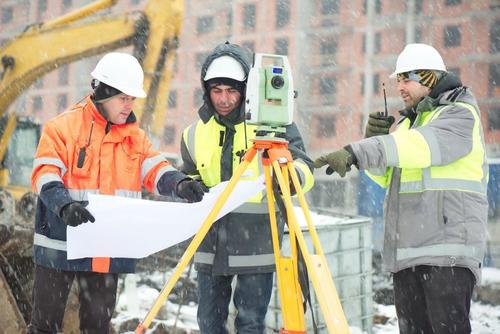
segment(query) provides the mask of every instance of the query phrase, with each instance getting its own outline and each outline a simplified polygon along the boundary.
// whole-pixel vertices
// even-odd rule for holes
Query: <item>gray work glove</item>
[[[189,178],[185,178],[178,183],[176,187],[176,195],[186,200],[190,203],[197,202],[201,201],[205,193],[209,191],[209,189],[203,182],[199,181]]]
[[[320,168],[325,165],[329,165],[326,170],[326,174],[330,175],[334,172],[336,172],[342,177],[346,176],[346,172],[351,170],[351,166],[357,164],[357,160],[355,156],[352,151],[351,147],[349,145],[344,148],[339,150],[317,158],[314,162],[314,168]]]
[[[63,222],[70,226],[77,226],[83,223],[91,222],[95,222],[95,219],[91,213],[81,204],[77,202],[73,202],[68,204],[61,209],[61,218]]]
[[[386,116],[381,112],[373,112],[369,114],[368,122],[365,129],[365,138],[369,138],[369,137],[381,135],[385,135],[389,134],[389,130],[396,119],[392,116]]]

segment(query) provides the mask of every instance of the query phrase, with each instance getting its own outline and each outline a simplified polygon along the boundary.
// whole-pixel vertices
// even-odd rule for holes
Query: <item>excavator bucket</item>
[[[26,327],[26,325],[23,317],[17,306],[16,300],[12,294],[4,274],[0,270],[0,305],[2,305],[2,312],[0,312],[0,327],[7,333],[20,333],[24,331]]]

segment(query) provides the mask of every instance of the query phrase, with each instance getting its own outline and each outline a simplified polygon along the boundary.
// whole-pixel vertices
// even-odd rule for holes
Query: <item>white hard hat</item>
[[[141,66],[136,58],[129,54],[117,52],[111,52],[102,57],[97,64],[95,68],[91,73],[92,77],[130,96],[142,98],[147,97],[143,87],[144,74]]]
[[[417,70],[430,70],[447,71],[446,67],[442,58],[438,51],[433,47],[426,44],[417,43],[413,44],[407,44],[396,60],[396,69],[390,76],[390,78],[395,78],[397,74]]]
[[[225,55],[217,58],[212,61],[208,67],[205,76],[203,80],[206,81],[215,78],[228,78],[233,79],[239,81],[245,81],[246,75],[242,66],[236,59],[230,56]]]

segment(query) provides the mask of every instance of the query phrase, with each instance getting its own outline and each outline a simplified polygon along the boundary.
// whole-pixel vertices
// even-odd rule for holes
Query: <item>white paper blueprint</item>
[[[89,204],[87,208],[96,218],[95,223],[85,223],[75,227],[67,227],[67,259],[74,259],[88,257],[111,257],[142,258],[186,240],[195,234],[201,226],[228,182],[224,182],[210,189],[201,202],[195,203],[162,202],[103,195],[89,195]],[[264,189],[265,185],[262,176],[256,181],[239,181],[218,216],[219,218],[232,211],[258,192]]]

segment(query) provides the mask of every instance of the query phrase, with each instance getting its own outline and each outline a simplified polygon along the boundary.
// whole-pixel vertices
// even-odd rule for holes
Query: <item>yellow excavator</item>
[[[27,119],[19,118],[15,112],[7,113],[9,107],[21,93],[39,78],[60,66],[85,58],[128,46],[134,46],[134,54],[140,61],[145,73],[145,89],[148,93],[147,98],[136,101],[134,110],[144,129],[154,136],[160,137],[163,130],[170,80],[183,17],[184,5],[182,0],[148,0],[143,10],[114,15],[99,15],[100,11],[116,4],[116,0],[96,1],[56,19],[27,27],[24,32],[0,47],[0,249],[0,303],[2,307],[0,314],[0,328],[7,333],[24,332],[31,311],[30,298],[33,266],[31,258],[34,221],[35,195],[30,190],[30,179],[33,157],[40,134],[40,126]],[[79,332],[75,313],[69,320],[65,318],[65,333]]]

